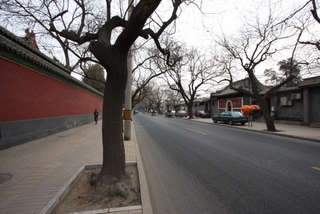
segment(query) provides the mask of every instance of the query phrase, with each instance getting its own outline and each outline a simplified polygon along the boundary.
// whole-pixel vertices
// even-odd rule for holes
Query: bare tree
[[[162,113],[162,109],[163,103],[166,97],[165,91],[162,86],[156,85],[156,86],[153,91],[152,94],[153,95],[152,98],[152,102],[155,108],[160,115]]]
[[[167,89],[165,89],[164,92],[166,96],[165,97],[166,106],[165,107],[169,110],[175,110],[174,107],[182,103],[183,98],[182,97],[180,93],[177,92],[179,91],[172,90],[169,88]]]
[[[59,19],[59,25],[67,31],[75,30],[74,26],[79,24],[78,19],[85,19],[88,24],[79,26],[79,30],[96,31],[103,21],[102,12],[99,7],[94,8],[84,1],[79,1],[78,7],[72,8],[72,4],[65,2],[61,4],[59,1],[32,1],[10,0],[1,0],[0,6],[0,10],[2,14],[2,22],[8,24],[6,25],[21,26],[27,28],[36,29],[37,39],[41,40],[39,44],[43,50],[54,58],[62,62],[65,66],[71,70],[73,70],[79,66],[79,62],[90,60],[93,58],[87,57],[89,53],[88,49],[88,45],[77,46],[77,45],[67,38],[62,36],[58,33],[50,30],[50,23],[54,20]],[[80,6],[81,4],[87,7]]]
[[[134,55],[135,57],[136,67],[133,69],[132,74],[132,82],[133,86],[132,99],[132,108],[133,108],[140,102],[149,94],[150,90],[153,87],[148,87],[149,83],[154,79],[162,75],[165,71],[155,69],[152,62],[157,56],[158,55],[153,54],[152,49],[149,48],[146,50],[148,57],[142,56],[139,53]]]
[[[145,87],[147,91],[144,95],[144,96],[141,100],[137,105],[138,107],[143,109],[148,112],[152,112],[159,109],[160,105],[159,98],[158,100],[159,86],[154,82],[152,81]]]
[[[319,2],[315,0],[311,0],[306,3],[311,3],[311,9],[310,11],[314,20],[316,21],[316,23],[320,24],[320,18],[318,12]],[[311,45],[317,48],[318,51],[320,51],[320,42],[319,38],[314,38],[307,41],[305,41],[299,40],[300,43],[303,44]],[[306,29],[305,27],[300,27],[301,31],[301,35]],[[302,24],[305,24],[306,20],[305,22],[304,20]]]
[[[238,91],[248,96],[255,98],[260,107],[265,120],[268,131],[276,131],[275,126],[266,103],[266,97],[295,78],[296,74],[294,67],[294,56],[298,44],[297,41],[299,34],[297,29],[290,28],[285,21],[278,21],[274,18],[271,9],[267,18],[264,23],[260,19],[256,19],[256,24],[247,23],[243,31],[239,33],[240,37],[234,40],[228,39],[225,36],[217,41],[218,44],[222,46],[227,53],[227,58],[225,56],[224,69],[228,71],[230,75],[229,84],[231,89]],[[255,72],[255,69],[264,62],[269,59],[274,55],[283,51],[289,51],[291,48],[291,56],[288,63],[291,65],[291,69],[287,72],[287,78],[283,79],[280,83],[273,87],[262,95],[260,93],[264,88],[259,82]],[[241,69],[246,72],[249,78],[251,86],[250,89],[242,87],[237,88],[233,86],[233,72],[236,65],[240,65]],[[292,40],[293,44],[291,43],[285,44],[287,40]]]
[[[163,61],[156,61],[158,68],[162,70],[166,70],[164,79],[168,85],[170,89],[178,92],[182,97],[185,103],[188,108],[189,119],[193,119],[193,113],[192,109],[193,103],[197,96],[201,91],[205,91],[205,85],[210,86],[213,84],[215,77],[221,76],[221,71],[215,61],[211,59],[206,59],[206,57],[200,53],[197,49],[193,48],[189,51],[181,45],[170,41],[167,45],[171,46],[173,51],[171,61],[175,66],[168,66],[161,62]]]
[[[162,48],[159,39],[161,35],[177,17],[177,13],[183,0],[171,0],[171,5],[167,6],[160,0],[139,0],[133,9],[130,18],[126,19],[128,9],[133,5],[129,5],[124,6],[124,2],[120,2],[121,9],[119,13],[113,16],[111,12],[113,2],[109,0],[106,1],[107,12],[100,12],[101,5],[95,1],[83,0],[74,0],[72,4],[67,1],[23,1],[14,0],[10,1],[1,1],[8,4],[8,12],[12,11],[12,16],[17,15],[23,17],[25,13],[30,21],[36,22],[41,25],[46,32],[60,41],[60,45],[64,47],[64,51],[69,50],[74,46],[74,55],[80,58],[81,61],[89,60],[97,62],[105,68],[107,72],[107,77],[104,94],[102,140],[103,138],[103,162],[101,172],[93,183],[96,185],[96,194],[101,195],[116,195],[126,197],[129,193],[129,188],[123,185],[126,178],[125,165],[125,157],[122,128],[123,124],[122,117],[122,108],[125,95],[125,91],[127,79],[127,57],[130,48],[138,38],[151,39],[163,55],[170,56],[169,50]],[[167,20],[160,20],[158,14],[153,16],[160,4],[168,8]],[[15,14],[15,9],[19,9],[19,14]],[[40,17],[46,17],[46,19],[40,20]],[[88,60],[87,56],[94,56]],[[1,5],[2,11],[5,7]],[[98,20],[103,20],[103,22],[98,22]]]

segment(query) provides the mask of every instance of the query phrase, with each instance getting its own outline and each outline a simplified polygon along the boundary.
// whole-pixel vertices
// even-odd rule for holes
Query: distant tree
[[[105,84],[105,80],[103,67],[98,64],[90,65],[88,69],[85,69],[85,77],[83,77],[83,82],[89,85],[99,91],[103,93],[104,93]]]
[[[266,101],[267,96],[276,91],[281,87],[292,81],[296,75],[296,71],[293,60],[290,60],[290,63],[284,61],[280,63],[281,70],[285,70],[287,77],[278,84],[267,91],[262,96],[260,92],[264,89],[258,79],[256,73],[256,68],[274,55],[283,51],[291,50],[291,59],[294,58],[298,43],[293,40],[299,36],[299,30],[291,28],[291,26],[287,24],[287,19],[281,20],[277,16],[270,8],[265,20],[261,19],[261,17],[255,19],[254,22],[248,22],[238,34],[239,38],[230,38],[225,37],[218,39],[217,43],[223,47],[227,54],[224,60],[225,69],[229,72],[230,76],[229,83],[230,88],[251,97],[255,98],[262,112],[268,131],[276,131],[276,129],[268,107]],[[233,84],[233,76],[234,68],[239,67],[248,74],[251,86],[250,88],[236,87]],[[285,41],[293,41],[293,43],[287,42]],[[267,72],[272,73],[269,69]]]
[[[183,99],[181,95],[178,91],[173,90],[169,88],[167,90],[166,88],[164,92],[166,96],[166,106],[169,110],[170,109],[174,110],[174,106],[181,104]]]
[[[134,54],[134,59],[136,66],[133,70],[132,73],[132,101],[131,99],[132,105],[132,109],[147,96],[148,96],[150,91],[153,87],[153,83],[149,86],[151,81],[156,78],[162,75],[165,71],[162,71],[158,69],[154,69],[152,61],[157,57],[152,51],[153,47],[145,49],[145,51],[148,56],[146,59],[145,55],[143,59],[139,54]]]
[[[300,74],[301,66],[296,60],[289,58],[290,59],[280,61],[278,64],[279,66],[279,70],[283,73],[279,74],[273,69],[267,69],[264,71],[264,75],[270,78],[266,80],[266,83],[270,83],[273,85],[277,85],[284,81],[290,77],[293,76],[293,77],[290,82],[289,82],[284,85],[288,87],[293,86],[297,86],[302,80],[302,78]]]
[[[161,113],[161,107],[163,106],[163,102],[164,102],[166,96],[165,91],[164,91],[162,86],[158,86],[158,84],[154,89],[152,94],[153,94],[152,98],[152,102],[154,106],[154,109],[157,110],[158,113]]]
[[[164,80],[168,85],[171,90],[176,91],[181,95],[188,109],[189,120],[193,118],[193,111],[192,109],[194,100],[196,99],[197,94],[206,89],[205,85],[211,86],[214,82],[215,78],[222,75],[223,70],[220,70],[218,65],[214,59],[207,59],[200,51],[195,48],[188,50],[185,45],[181,45],[173,41],[167,42],[167,46],[170,46],[172,51],[172,56],[171,60],[174,65],[173,66],[169,66],[163,63],[163,60],[159,60],[155,61],[157,66],[161,70],[166,71],[164,74]]]

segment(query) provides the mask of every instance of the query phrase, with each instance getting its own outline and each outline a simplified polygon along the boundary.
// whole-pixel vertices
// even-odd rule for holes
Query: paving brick
[[[95,125],[89,124],[68,130],[26,143],[0,151],[0,167],[1,171],[5,171],[12,172],[14,180],[11,185],[8,185],[1,189],[0,194],[0,214],[19,213],[17,214],[30,213],[39,213],[71,177],[79,170],[81,166],[89,164],[100,164],[102,161],[102,141],[101,124]],[[126,161],[137,161],[134,141],[124,141],[126,157]],[[121,211],[116,214],[127,213],[129,211]]]

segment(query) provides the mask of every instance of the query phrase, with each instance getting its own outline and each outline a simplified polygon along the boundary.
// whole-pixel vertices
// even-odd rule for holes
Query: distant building
[[[309,78],[303,80],[298,86],[292,87],[282,87],[273,97],[270,105],[274,107],[276,113],[275,118],[276,120],[289,121],[296,121],[301,122],[301,124],[307,125],[320,124],[320,76]]]
[[[304,79],[298,86],[290,87],[281,87],[276,93],[272,94],[266,98],[266,101],[269,111],[274,110],[275,114],[274,119],[278,121],[289,121],[300,122],[301,125],[307,125],[320,124],[320,113],[319,109],[320,103],[320,76]],[[211,114],[214,115],[224,111],[241,111],[242,106],[247,105],[258,105],[255,99],[237,91],[231,89],[228,85],[223,90],[210,94],[210,104]],[[232,83],[236,87],[244,87],[248,88],[251,86],[248,78]],[[263,89],[260,93],[262,97],[270,87],[269,86],[265,86],[260,83],[259,84]]]

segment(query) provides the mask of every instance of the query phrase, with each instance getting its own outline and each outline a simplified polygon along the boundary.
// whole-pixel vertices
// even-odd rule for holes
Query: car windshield
[[[232,116],[242,116],[244,115],[240,112],[232,112]]]

